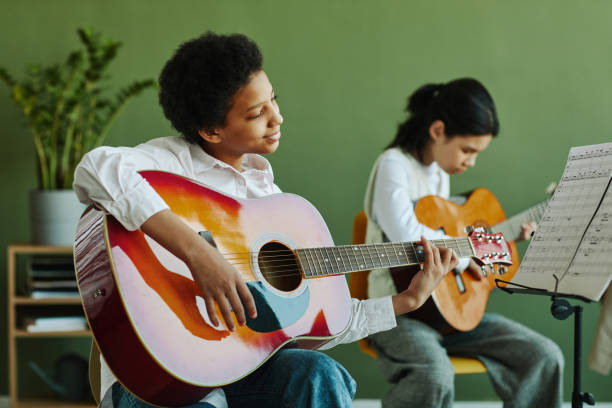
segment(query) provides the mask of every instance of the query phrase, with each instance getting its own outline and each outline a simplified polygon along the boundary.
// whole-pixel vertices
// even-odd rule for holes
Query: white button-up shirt
[[[138,171],[143,170],[163,170],[197,180],[223,193],[241,198],[255,198],[281,192],[275,184],[272,169],[268,161],[260,155],[245,154],[241,171],[209,155],[198,145],[189,143],[183,137],[165,137],[155,139],[135,147],[100,147],[88,153],[75,170],[74,190],[81,201],[86,204],[95,203],[113,216],[128,230],[136,230],[152,215],[169,207]],[[324,345],[321,349],[330,348],[340,343],[349,343],[365,337],[373,333],[390,329],[397,326],[390,295],[379,299],[352,300],[352,318],[350,326],[339,336]],[[102,357],[101,360],[101,399],[115,379]]]

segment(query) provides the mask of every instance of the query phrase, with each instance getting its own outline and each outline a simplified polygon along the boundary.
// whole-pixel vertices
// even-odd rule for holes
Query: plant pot
[[[50,190],[38,191],[31,191],[30,197],[31,225],[32,243],[43,245],[64,246],[72,246],[78,221],[86,206],[79,202],[73,190]]]

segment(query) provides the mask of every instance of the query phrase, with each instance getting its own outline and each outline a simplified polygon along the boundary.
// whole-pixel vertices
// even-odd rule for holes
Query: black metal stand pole
[[[572,408],[583,408],[583,400],[581,391],[581,327],[582,307],[578,305],[573,306],[574,312],[574,366],[573,368],[574,380],[572,396]]]
[[[583,393],[580,391],[581,387],[581,366],[582,362],[581,355],[581,332],[582,306],[578,305],[571,306],[568,301],[560,298],[556,296],[552,296],[551,314],[556,318],[560,320],[564,320],[574,313],[574,334],[573,367],[573,380],[572,403],[572,408],[582,408],[584,403],[591,405],[595,405],[595,400],[592,394],[587,392]]]

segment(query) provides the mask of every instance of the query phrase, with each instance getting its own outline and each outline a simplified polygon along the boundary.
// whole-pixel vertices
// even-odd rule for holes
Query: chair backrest
[[[89,365],[89,375],[90,385],[91,391],[96,402],[96,404],[100,404],[100,380],[101,374],[100,353],[97,346],[95,342],[92,337],[92,343],[90,352]]]
[[[486,368],[483,363],[476,359],[456,356],[449,356],[451,362],[454,368],[455,374],[466,374],[486,372]],[[352,297],[359,299],[368,299],[368,276],[371,271],[363,271],[350,274],[349,279],[349,289]],[[365,240],[368,220],[365,211],[361,210],[355,217],[353,223],[352,244],[364,244]],[[362,352],[369,355],[374,358],[378,358],[376,352],[370,345],[366,339],[362,339],[358,341]]]

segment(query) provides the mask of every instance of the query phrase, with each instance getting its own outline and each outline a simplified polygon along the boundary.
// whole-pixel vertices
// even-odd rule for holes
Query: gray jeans
[[[511,320],[495,314],[485,314],[481,322],[474,330],[467,332],[458,332],[443,336],[422,322],[405,317],[398,318],[398,326],[391,330],[374,334],[368,338],[378,354],[378,362],[384,376],[393,386],[383,399],[383,408],[403,407],[438,408],[452,407],[454,398],[454,371],[447,354],[477,358],[484,363],[496,393],[503,402],[505,408],[556,408],[562,405],[563,356],[558,346],[551,340]]]

